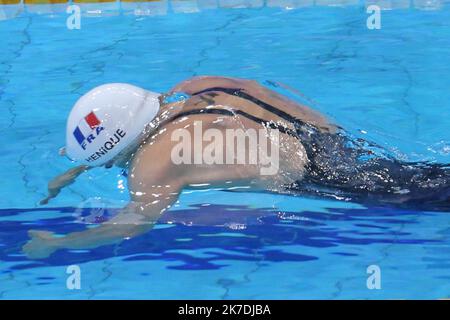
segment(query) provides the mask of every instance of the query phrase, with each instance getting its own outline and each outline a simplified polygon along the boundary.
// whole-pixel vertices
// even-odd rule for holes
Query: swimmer
[[[77,176],[94,167],[107,167],[117,166],[127,171],[130,202],[115,217],[97,227],[60,236],[44,231],[29,231],[30,239],[23,249],[29,258],[45,258],[58,249],[87,249],[120,242],[127,238],[134,237],[151,230],[161,215],[173,205],[184,188],[247,186],[252,190],[317,196],[381,206],[395,206],[415,209],[450,210],[450,173],[449,166],[439,164],[402,162],[375,144],[355,138],[321,114],[250,80],[211,76],[201,76],[184,81],[165,94],[154,93],[131,85],[118,83],[102,85],[88,92],[77,101],[68,117],[65,147],[60,153],[81,164],[54,179],[48,185],[49,195],[40,203],[45,204],[60,193],[63,188],[74,182]],[[252,147],[261,150],[268,146],[272,150],[254,154],[260,161],[233,161],[248,150],[239,149],[229,141],[213,144],[213,138],[226,137],[228,132],[251,132],[264,132]],[[277,163],[269,174],[261,174],[270,162]],[[194,140],[201,128],[203,143]],[[204,159],[205,154],[211,156],[215,161]]]

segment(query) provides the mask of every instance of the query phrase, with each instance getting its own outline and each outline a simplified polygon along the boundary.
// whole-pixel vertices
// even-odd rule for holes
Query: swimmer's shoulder
[[[202,91],[206,89],[218,87],[223,88],[238,88],[245,89],[245,87],[252,85],[257,85],[257,81],[237,78],[218,76],[203,75],[190,78],[178,84],[169,91],[172,92],[184,92],[188,94],[194,94],[198,92]]]
[[[274,91],[267,88],[256,81],[244,79],[218,76],[197,76],[184,81],[173,88],[170,92],[184,92],[192,95],[207,90],[214,91],[214,88],[231,89],[239,89],[274,106],[283,111],[289,113],[303,121],[310,123],[322,131],[330,133],[335,133],[339,131],[339,127],[333,121],[323,114],[307,106],[298,103]],[[186,109],[214,104],[207,95],[199,94],[187,101],[185,105]],[[220,90],[216,93],[219,95],[215,100],[220,100]]]

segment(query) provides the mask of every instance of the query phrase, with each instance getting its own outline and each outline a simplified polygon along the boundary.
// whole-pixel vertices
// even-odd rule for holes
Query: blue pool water
[[[447,212],[430,212],[368,207],[358,204],[281,195],[235,192],[228,190],[184,191],[178,204],[165,215],[155,229],[143,236],[91,250],[60,250],[46,260],[28,260],[21,251],[29,229],[48,230],[62,234],[87,228],[80,218],[95,222],[97,216],[109,217],[128,201],[126,182],[119,170],[94,169],[44,207],[36,204],[45,194],[48,180],[72,165],[57,155],[58,148],[64,145],[65,119],[76,98],[95,86],[108,82],[127,82],[156,91],[165,91],[178,82],[195,75],[212,74],[256,79],[270,87],[276,80],[302,91],[313,106],[356,135],[377,142],[402,159],[450,163],[450,63],[450,8],[444,5],[435,10],[405,9],[382,11],[382,29],[367,30],[365,6],[359,4],[345,7],[313,6],[290,10],[273,7],[203,10],[193,13],[169,13],[159,16],[110,15],[94,18],[83,18],[81,30],[67,30],[65,13],[36,15],[31,13],[0,22],[0,110],[1,171],[2,175],[0,206],[0,298],[93,298],[167,298],[280,299],[313,298],[335,299],[418,298],[434,299],[450,297],[450,217]],[[67,290],[66,267],[77,264],[81,270],[81,290]],[[367,267],[375,264],[381,269],[381,290],[369,290],[366,285]],[[280,90],[294,99],[298,98],[290,92]]]

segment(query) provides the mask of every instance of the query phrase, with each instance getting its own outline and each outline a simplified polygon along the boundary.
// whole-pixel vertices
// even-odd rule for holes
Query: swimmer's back
[[[265,108],[264,105],[272,106],[281,112],[292,116],[305,122],[309,123],[326,132],[334,133],[338,130],[337,126],[331,123],[326,117],[315,111],[303,105],[297,103],[273,91],[266,88],[255,81],[242,79],[213,76],[198,76],[182,82],[173,88],[170,92],[184,92],[190,95],[195,99],[190,105],[186,105],[186,108],[195,108],[195,106],[208,104],[208,95],[215,97],[217,104],[226,107],[238,108],[248,113],[276,119],[279,118]],[[203,103],[198,100],[203,96],[203,100]]]

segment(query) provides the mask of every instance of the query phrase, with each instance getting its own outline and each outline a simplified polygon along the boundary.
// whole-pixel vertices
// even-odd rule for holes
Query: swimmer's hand
[[[55,198],[60,192],[63,188],[73,183],[78,176],[84,172],[90,169],[91,167],[84,165],[82,165],[68,170],[64,173],[58,176],[51,180],[48,184],[48,196],[39,202],[40,205],[44,205],[48,203],[50,199]]]
[[[49,257],[52,253],[58,249],[58,247],[55,240],[58,239],[53,237],[53,233],[51,232],[35,230],[31,230],[27,233],[31,239],[23,246],[23,251],[29,259],[43,259]]]

